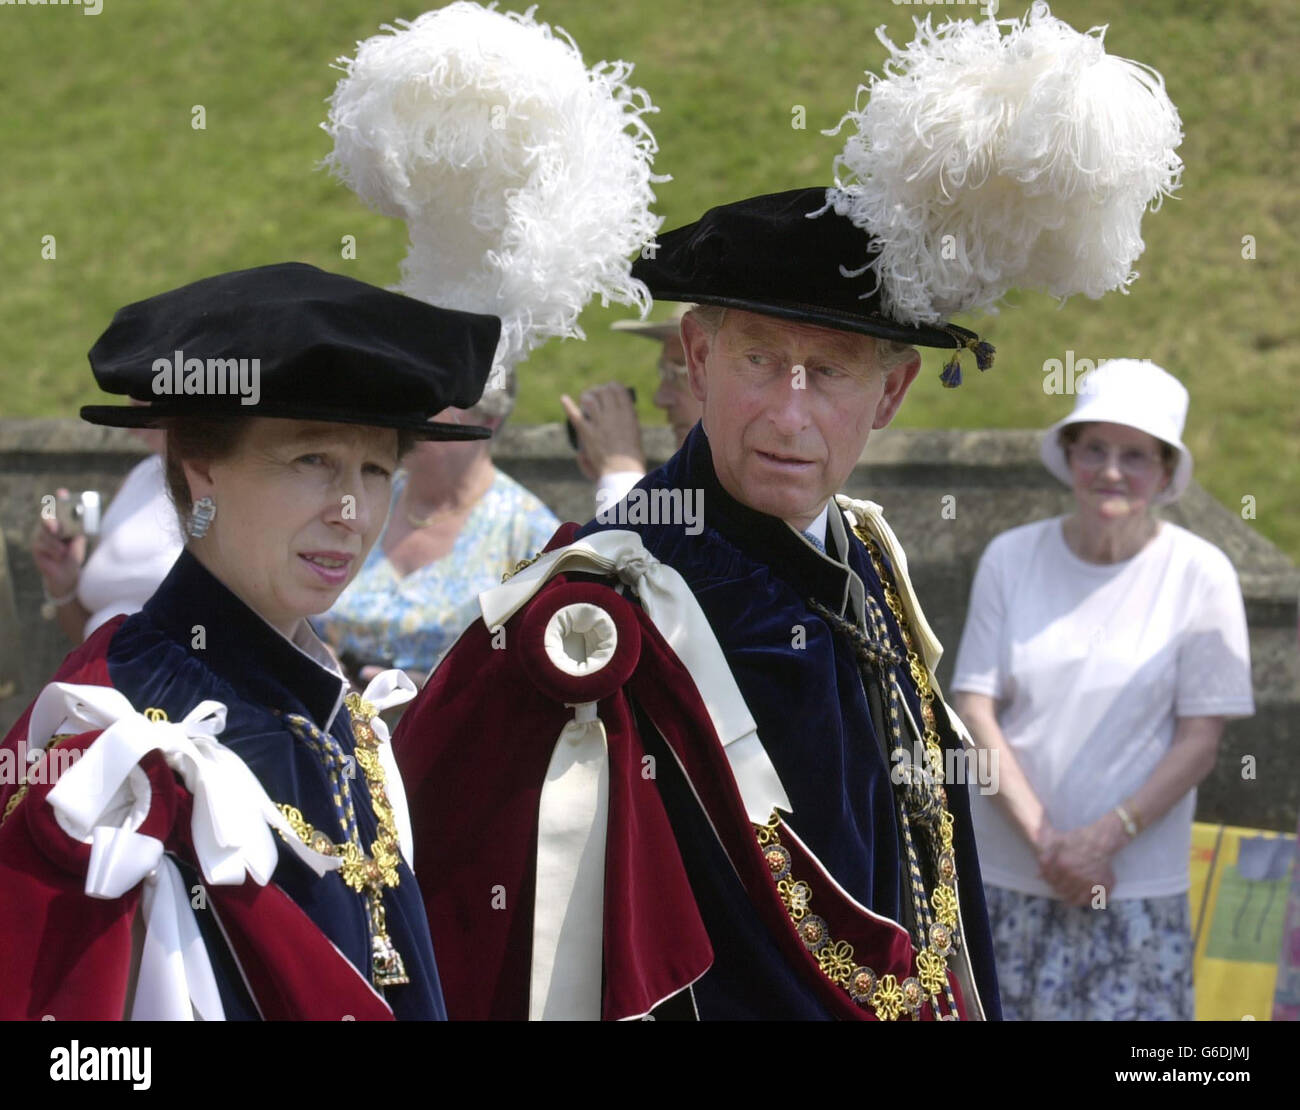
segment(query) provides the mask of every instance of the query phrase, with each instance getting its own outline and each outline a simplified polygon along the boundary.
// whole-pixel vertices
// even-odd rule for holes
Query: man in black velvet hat
[[[608,802],[609,844],[654,824],[640,806],[663,807],[694,903],[674,918],[684,937],[697,912],[713,954],[700,968],[682,956],[675,978],[636,981],[643,998],[675,1000],[652,1010],[709,1018],[978,1018],[999,1016],[988,929],[962,774],[964,733],[941,699],[933,674],[939,650],[908,582],[905,558],[875,505],[836,496],[872,432],[892,420],[920,368],[915,344],[974,349],[977,338],[949,325],[910,327],[886,318],[862,268],[869,240],[826,205],[826,190],[805,189],[728,204],[660,238],[655,256],[634,267],[658,299],[695,302],[681,325],[691,384],[704,415],[674,457],[635,486],[618,512],[594,522],[482,600],[486,626],[470,632],[403,723],[395,746],[416,805],[416,850],[435,855],[428,875],[464,870],[464,848],[442,861],[438,843],[458,840],[456,829],[430,826],[439,788],[456,797],[466,753],[449,739],[464,701],[462,673],[492,686],[493,653],[476,653],[475,638],[500,625],[508,647],[560,569],[612,575],[628,585],[690,674],[715,726],[684,737],[629,694],[650,776],[625,802]],[[565,852],[544,804],[537,828],[511,830],[536,841],[535,890],[507,890],[506,901],[532,921],[532,1016],[588,1016],[550,967],[580,967],[564,946],[576,929],[579,882],[563,881]],[[610,994],[630,995],[629,966],[660,968],[672,958],[613,913],[612,906],[638,901],[638,880],[611,855],[605,858],[604,1014],[622,1016]],[[497,925],[486,910],[425,886],[438,951],[489,951]],[[516,1015],[522,1011],[480,1005],[473,982],[448,991],[449,1013]],[[507,951],[499,965],[482,958],[482,992],[499,991],[513,964]],[[739,722],[717,709],[735,688],[752,718]],[[564,783],[561,740],[545,780],[552,794]],[[469,802],[453,819],[457,829],[482,831]],[[638,957],[611,967],[609,953],[627,943]],[[703,527],[675,510],[703,504]],[[528,749],[528,732],[514,729],[511,751]],[[470,762],[476,775],[507,775]],[[706,660],[717,644],[724,666]]]
[[[934,682],[940,650],[908,581],[906,558],[877,505],[838,494],[872,432],[893,419],[918,371],[917,345],[955,349],[940,379],[955,388],[965,350],[985,370],[994,350],[946,318],[992,307],[1013,288],[1095,297],[1133,281],[1143,213],[1177,185],[1181,124],[1156,70],[1105,54],[1099,28],[1081,35],[1037,3],[1023,20],[923,22],[905,47],[877,33],[890,56],[840,122],[852,130],[833,164],[835,187],[792,190],[723,205],[659,239],[633,267],[656,299],[695,303],[682,327],[691,385],[704,413],[677,454],[598,520],[556,537],[551,551],[479,600],[484,614],[434,676],[394,744],[409,788],[422,802],[414,837],[444,889],[424,889],[438,951],[476,973],[447,986],[449,1014],[628,1017],[676,1006],[698,1018],[989,1018],[1001,1013],[967,799],[970,741]],[[472,750],[434,734],[460,722],[479,726]],[[511,679],[512,703],[463,693],[467,683],[501,687]],[[571,719],[530,702],[532,687],[553,698]],[[525,701],[545,728],[521,720]]]
[[[892,421],[921,367],[916,345],[972,349],[987,364],[993,350],[952,325],[904,326],[885,316],[870,272],[867,237],[828,207],[824,189],[803,189],[720,206],[694,224],[662,235],[657,253],[634,269],[658,299],[695,302],[681,325],[691,384],[704,414],[680,452],[643,485],[703,490],[705,529],[694,540],[673,520],[634,526],[649,551],[681,573],[708,617],[791,804],[778,818],[856,902],[909,932],[913,966],[896,972],[904,1014],[998,1016],[997,993],[964,782],[952,782],[964,745],[939,694],[932,670],[940,652],[911,590],[901,549],[874,505],[837,497],[873,432]],[[825,1016],[789,966],[763,958],[766,944],[689,792],[670,770],[659,783],[676,828],[696,828],[678,837],[715,950],[714,966],[693,988],[700,1013],[729,1017]],[[887,1018],[893,993],[879,987],[886,970],[843,958],[827,975],[867,1013]],[[826,913],[793,897],[786,903],[797,931],[807,912]],[[837,941],[834,925],[811,946],[815,957]]]

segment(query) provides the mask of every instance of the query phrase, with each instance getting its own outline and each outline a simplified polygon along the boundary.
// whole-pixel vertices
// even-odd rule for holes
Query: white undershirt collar
[[[820,513],[808,527],[803,530],[805,534],[815,537],[825,548],[828,522],[829,506],[829,501],[823,508]]]

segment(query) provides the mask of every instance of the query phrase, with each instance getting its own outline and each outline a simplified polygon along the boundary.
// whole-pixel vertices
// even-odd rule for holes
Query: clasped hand
[[[1041,875],[1067,904],[1075,906],[1091,905],[1099,886],[1108,896],[1116,881],[1112,865],[1113,857],[1126,842],[1122,827],[1114,813],[1108,813],[1089,825],[1065,833],[1045,824],[1038,834],[1036,846]]]

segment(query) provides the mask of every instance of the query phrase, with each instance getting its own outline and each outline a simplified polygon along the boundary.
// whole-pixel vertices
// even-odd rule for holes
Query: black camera
[[[579,448],[579,444],[577,436],[577,431],[571,420],[567,416],[565,421],[568,440],[573,450],[578,452]],[[634,387],[625,387],[634,406],[636,405],[637,396]]]

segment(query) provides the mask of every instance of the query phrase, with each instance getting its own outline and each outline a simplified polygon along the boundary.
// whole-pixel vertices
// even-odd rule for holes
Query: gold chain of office
[[[385,889],[399,885],[400,842],[392,807],[386,791],[386,778],[379,756],[379,742],[371,723],[378,710],[355,693],[345,698],[356,742],[355,759],[365,775],[378,828],[368,857],[363,850],[352,802],[347,758],[336,745],[325,744],[324,734],[308,719],[292,713],[284,718],[295,733],[318,751],[326,761],[334,803],[346,841],[338,843],[306,821],[299,810],[288,804],[278,805],[293,831],[305,845],[324,855],[341,858],[339,873],[345,884],[365,897],[371,928],[372,961],[371,978],[376,987],[400,986],[409,982],[403,959],[388,934],[383,898]]]
[[[927,767],[923,783],[909,775],[908,792],[924,787],[926,817],[917,823],[927,828],[934,861],[934,878],[927,893],[911,827],[915,818],[906,802],[899,807],[918,926],[916,974],[900,980],[893,974],[878,975],[871,967],[857,964],[852,944],[832,939],[827,921],[812,912],[810,885],[791,874],[791,855],[779,839],[780,816],[774,811],[766,824],[754,824],[756,838],[782,901],[802,942],[815,957],[822,972],[862,1007],[869,1006],[879,1020],[893,1021],[907,1012],[915,1021],[928,998],[935,1014],[945,1020],[956,1020],[959,1015],[947,973],[947,960],[960,942],[953,823],[943,786],[943,754],[934,711],[934,694],[927,670],[916,651],[906,614],[874,538],[857,524],[853,530],[865,546],[903,638],[908,672],[913,680],[921,706]],[[891,683],[891,728],[897,748],[901,743],[898,683]],[[875,621],[878,632],[884,623]]]

